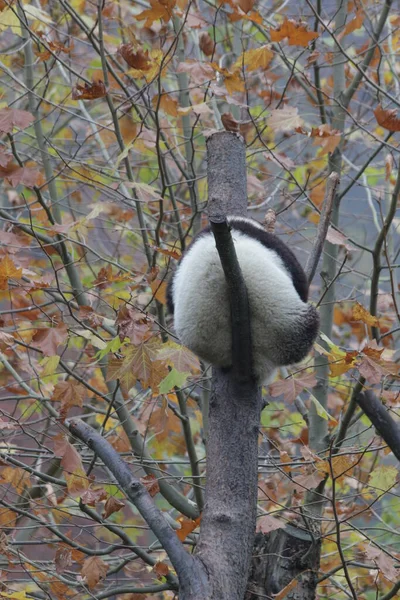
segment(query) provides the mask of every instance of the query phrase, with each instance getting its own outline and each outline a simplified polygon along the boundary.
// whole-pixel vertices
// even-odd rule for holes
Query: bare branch
[[[136,507],[163,546],[179,576],[180,582],[184,587],[191,586],[190,582],[194,565],[194,559],[186,551],[176,535],[175,531],[170,527],[161,511],[156,506],[146,488],[137,478],[133,476],[128,466],[121,458],[116,450],[99,434],[91,427],[79,419],[72,419],[69,423],[69,429],[72,434],[82,441],[100,457],[105,465],[109,469],[128,498]]]
[[[384,440],[398,460],[400,461],[400,426],[391,416],[386,408],[371,390],[366,390],[356,396],[357,403],[370,420],[380,435]]]
[[[323,248],[329,226],[335,198],[336,190],[340,182],[339,173],[333,172],[328,177],[322,211],[320,217],[317,234],[313,247],[308,259],[305,269],[306,274],[309,284],[310,285],[314,277]]]

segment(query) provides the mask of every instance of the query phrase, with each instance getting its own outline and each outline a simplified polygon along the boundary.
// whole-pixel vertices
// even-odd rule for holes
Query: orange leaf
[[[200,525],[201,517],[199,517],[195,520],[188,519],[184,517],[180,517],[177,521],[182,526],[176,532],[179,539],[183,542],[190,533],[194,530]]]
[[[20,279],[22,276],[22,268],[18,268],[7,253],[0,262],[0,289],[7,289],[7,284],[9,279]]]
[[[172,15],[173,8],[175,7],[176,1],[174,0],[150,0],[150,4],[151,8],[143,11],[136,16],[137,21],[145,20],[145,27],[150,28],[154,21],[160,19],[166,23],[171,19]]]
[[[276,30],[272,29],[270,30],[271,42],[279,42],[287,38],[289,45],[298,45],[306,48],[311,41],[319,37],[319,33],[308,31],[308,27],[307,24],[301,21],[297,22],[295,20],[285,17],[284,21],[280,27]]]

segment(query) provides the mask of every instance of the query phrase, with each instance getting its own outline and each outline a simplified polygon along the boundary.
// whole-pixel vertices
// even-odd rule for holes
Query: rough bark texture
[[[232,215],[247,216],[247,181],[245,155],[245,148],[242,137],[235,133],[225,131],[214,134],[207,139],[207,146],[208,168],[207,174],[208,180],[208,215],[217,219],[222,216]]]
[[[215,369],[214,373],[209,416],[209,436],[207,446],[207,468],[206,501],[202,520],[200,539],[197,550],[197,555],[205,565],[212,583],[212,598],[216,600],[243,600],[246,587],[252,552],[256,519],[258,435],[261,406],[261,396],[259,388],[254,384],[239,384],[230,374]]]
[[[266,535],[259,533],[256,537],[254,547],[251,572],[245,600],[258,600],[262,598],[271,597],[279,592],[286,586],[295,581],[290,587],[285,598],[289,600],[314,600],[316,593],[317,578],[319,566],[321,544],[320,540],[313,540],[307,532],[288,525],[285,529],[276,530]]]
[[[261,407],[261,392],[249,373],[236,373],[237,369],[233,368],[227,371],[214,369],[209,414],[209,434],[207,442],[207,475],[205,505],[202,517],[200,538],[196,554],[206,567],[211,585],[210,600],[243,600],[246,587],[252,553],[256,519],[258,436]],[[242,137],[230,132],[221,132],[210,137],[207,142],[209,199],[208,210],[212,222],[223,222],[227,215],[246,215],[247,207],[245,149]],[[240,357],[243,350],[240,339],[234,336],[232,352],[234,356]],[[226,269],[225,276],[230,279],[230,270]],[[241,292],[230,288],[230,294]],[[248,336],[249,332],[244,331],[244,336]],[[224,262],[224,252],[220,256]]]

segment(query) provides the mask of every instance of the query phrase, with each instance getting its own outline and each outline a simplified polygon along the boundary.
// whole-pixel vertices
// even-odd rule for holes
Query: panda
[[[230,216],[227,218],[238,259],[248,292],[253,360],[253,373],[258,382],[267,383],[272,377],[277,367],[297,363],[306,357],[318,333],[320,316],[314,306],[308,303],[308,283],[305,273],[293,253],[280,238],[265,230],[259,223],[249,218]],[[175,271],[169,281],[167,291],[167,302],[169,310],[174,316],[174,327],[179,340],[203,360],[217,367],[227,368],[232,365],[232,344],[230,306],[227,285],[210,225],[197,235],[182,256]]]

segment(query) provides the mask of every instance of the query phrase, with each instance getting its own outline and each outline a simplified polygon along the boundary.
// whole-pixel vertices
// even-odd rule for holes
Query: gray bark
[[[207,142],[208,156],[209,216],[212,224],[223,222],[221,227],[212,226],[230,292],[233,324],[240,320],[240,336],[233,336],[232,341],[233,368],[225,370],[214,369],[209,414],[209,432],[207,444],[207,474],[205,506],[202,518],[200,538],[196,553],[206,567],[211,585],[209,600],[243,600],[249,572],[256,522],[258,436],[261,407],[261,390],[251,377],[250,342],[247,296],[229,231],[224,222],[227,215],[246,215],[247,205],[245,150],[242,138],[234,133],[222,132],[210,137]]]

